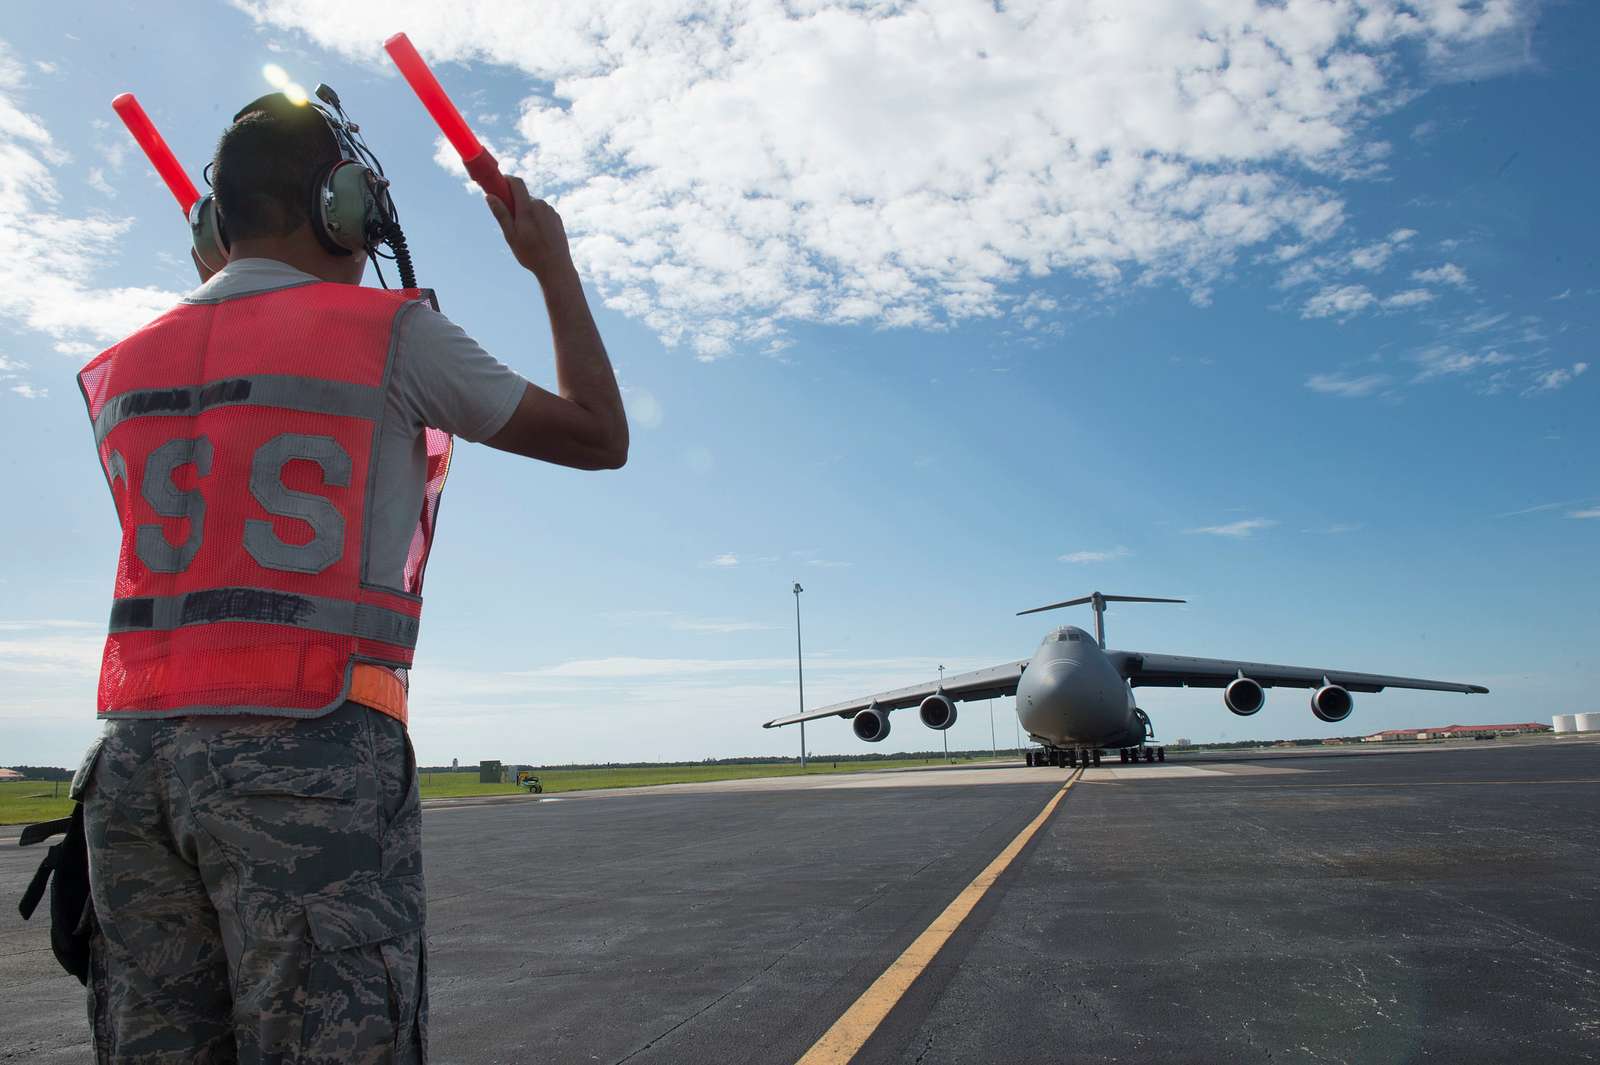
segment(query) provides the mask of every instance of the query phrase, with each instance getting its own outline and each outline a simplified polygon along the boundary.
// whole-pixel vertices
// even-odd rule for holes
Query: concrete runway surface
[[[1600,741],[1573,740],[1400,749],[1350,749],[1170,757],[1167,764],[1087,770],[876,1025],[862,1031],[856,1063],[1597,1061],[1600,1050]],[[435,1062],[796,1063],[1043,809],[1071,774],[1003,765],[716,783],[430,806],[426,820],[433,1056]],[[88,1061],[82,990],[53,965],[43,928],[21,923],[13,906],[38,856],[0,842],[0,1061]]]

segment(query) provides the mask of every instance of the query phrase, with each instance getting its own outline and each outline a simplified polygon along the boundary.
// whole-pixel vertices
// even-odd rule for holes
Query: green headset
[[[396,262],[403,288],[416,288],[411,260],[381,164],[360,138],[359,129],[344,112],[336,93],[325,84],[318,84],[315,95],[322,103],[297,104],[281,93],[271,93],[245,106],[232,118],[235,123],[254,111],[284,114],[308,107],[323,118],[338,148],[341,157],[321,168],[310,183],[308,213],[313,233],[324,248],[334,255],[350,255],[362,250],[373,256],[379,279],[384,282],[377,258],[390,258]],[[214,193],[209,192],[193,204],[188,217],[195,253],[207,270],[218,271],[227,263],[230,244]],[[385,244],[390,249],[387,255],[378,249]]]

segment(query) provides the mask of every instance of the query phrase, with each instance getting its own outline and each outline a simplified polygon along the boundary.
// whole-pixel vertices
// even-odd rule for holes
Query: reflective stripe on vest
[[[379,587],[369,573],[368,526],[376,484],[374,466],[398,324],[425,295],[319,282],[214,301],[183,303],[92,361],[79,375],[103,467],[123,526],[122,547],[98,694],[100,715],[260,714],[314,717],[338,706],[356,690],[404,720],[404,688],[394,670],[410,668],[420,622],[422,580],[451,449],[448,434],[426,430],[427,470],[421,507],[400,587]]]

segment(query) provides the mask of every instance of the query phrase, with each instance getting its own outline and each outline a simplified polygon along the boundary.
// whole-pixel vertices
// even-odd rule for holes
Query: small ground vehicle
[[[529,794],[542,794],[544,789],[539,778],[529,771],[519,771],[517,775],[517,784],[527,789]]]

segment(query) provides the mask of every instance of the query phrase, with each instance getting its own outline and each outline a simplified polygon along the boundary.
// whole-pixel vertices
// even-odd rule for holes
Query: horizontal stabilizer
[[[1095,593],[1090,595],[1018,612],[1017,617],[1066,607],[1101,602],[1185,603],[1184,599],[1127,596]]]

